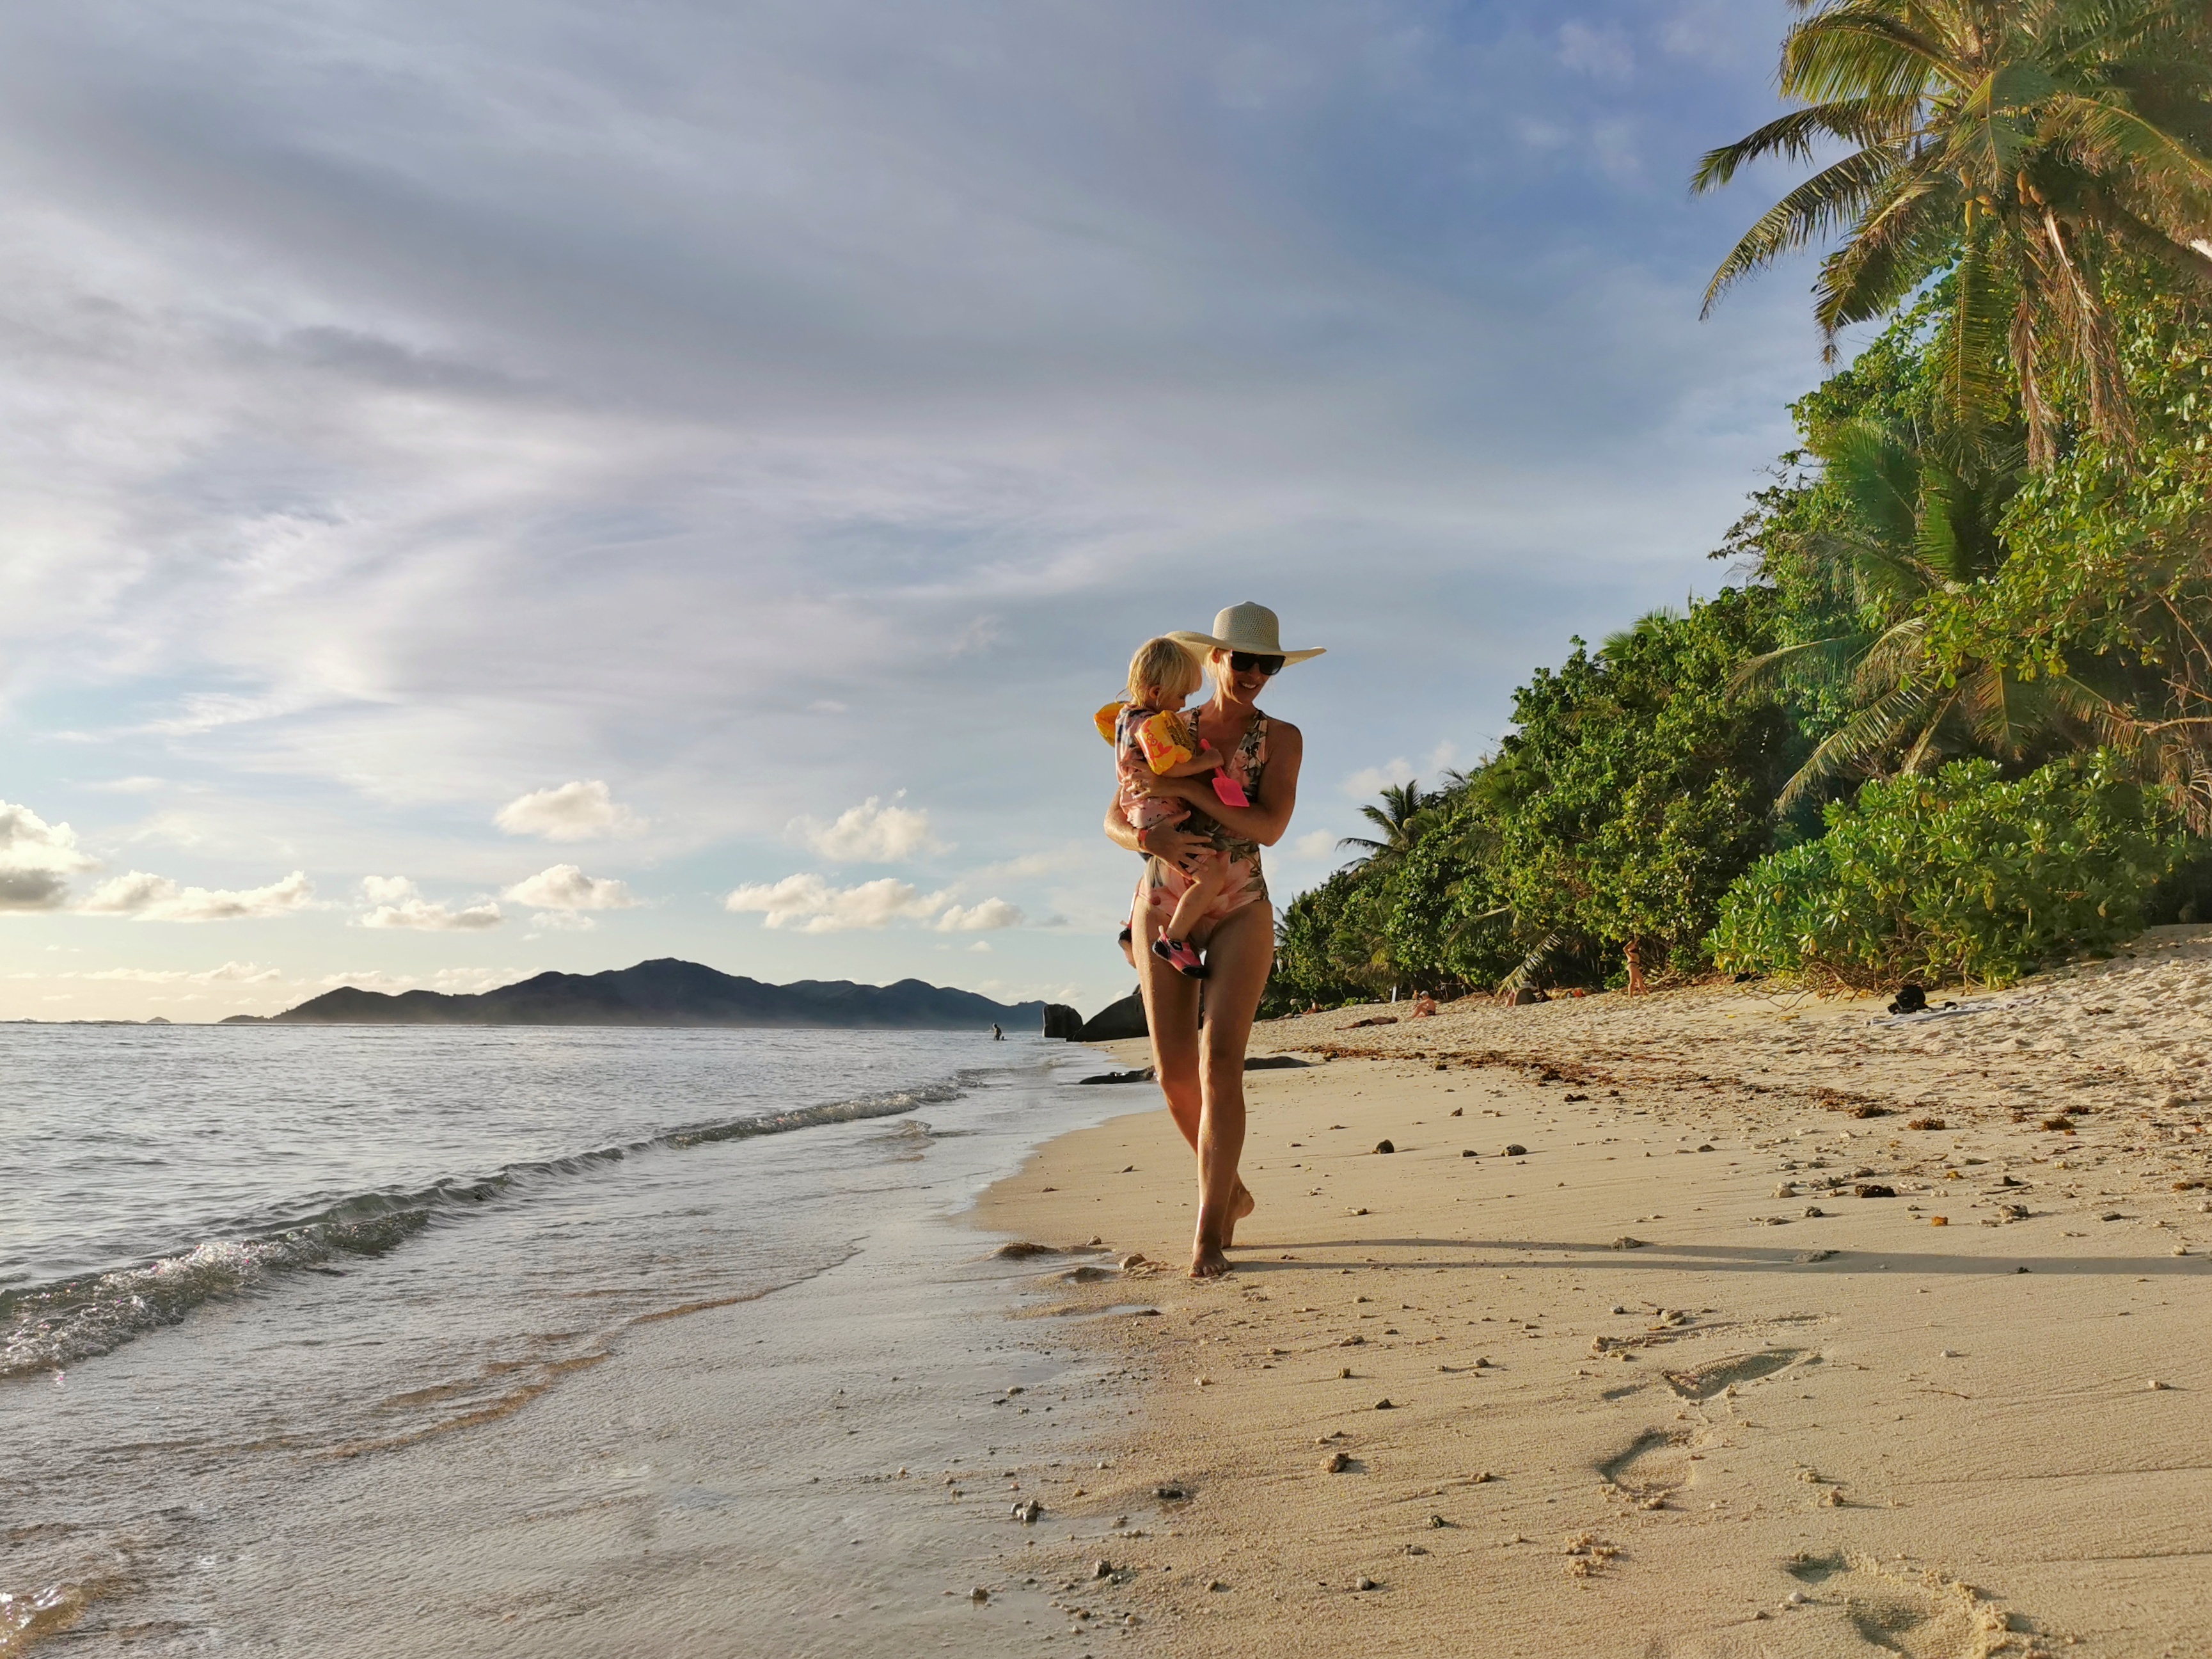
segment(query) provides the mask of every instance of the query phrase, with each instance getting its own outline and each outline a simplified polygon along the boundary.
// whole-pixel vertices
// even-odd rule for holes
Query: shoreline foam
[[[2212,1650],[2212,1593],[2200,1579],[2203,1443],[2212,1427],[2211,1136],[2188,1091],[2211,1036],[2212,929],[2160,929],[2128,957],[2022,986],[2002,1007],[1881,1026],[1871,1000],[1790,1004],[1752,987],[1488,1007],[1352,1030],[1367,1009],[1263,1024],[1254,1052],[1366,1054],[1247,1078],[1254,1108],[1246,1172],[1261,1200],[1222,1285],[1187,1280],[1190,1158],[1149,1091],[1129,1090],[1133,1114],[1053,1142],[978,1206],[978,1223],[1023,1237],[1094,1233],[1164,1265],[1065,1288],[1067,1328],[1148,1382],[1139,1413],[1100,1451],[1113,1466],[1067,1514],[1109,1530],[1111,1577],[1082,1596],[1151,1627],[1158,1651],[1212,1655],[1489,1652],[1535,1656],[2160,1654]],[[1091,1565],[1063,1546],[1050,1565],[1074,1581]]]

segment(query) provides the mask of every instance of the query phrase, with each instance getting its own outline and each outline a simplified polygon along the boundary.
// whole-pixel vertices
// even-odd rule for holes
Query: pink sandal
[[[1163,935],[1153,941],[1151,948],[1154,955],[1175,968],[1186,976],[1196,979],[1207,977],[1208,970],[1196,950],[1188,942],[1170,939]]]

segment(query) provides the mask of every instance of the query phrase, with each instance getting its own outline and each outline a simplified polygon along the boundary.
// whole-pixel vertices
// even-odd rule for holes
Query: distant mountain
[[[550,972],[480,994],[454,995],[417,990],[392,994],[342,987],[272,1017],[234,1016],[222,1023],[688,1026],[852,1029],[980,1029],[995,1024],[1016,1030],[1040,1026],[1045,1005],[1040,1000],[1006,1006],[971,993],[907,979],[883,988],[841,981],[771,985],[671,957],[588,975]]]

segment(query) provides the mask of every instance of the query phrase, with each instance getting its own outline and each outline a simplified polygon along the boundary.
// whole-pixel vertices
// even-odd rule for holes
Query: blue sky
[[[1769,116],[1783,0],[1452,4],[640,0],[634,3],[72,0],[0,20],[0,1017],[204,1018],[281,1008],[336,981],[473,989],[547,967],[587,971],[672,953],[766,979],[915,977],[1093,1007],[1128,986],[1110,938],[1135,870],[1097,834],[1111,767],[1088,721],[1139,640],[1252,598],[1328,655],[1285,674],[1268,705],[1308,733],[1307,786],[1272,878],[1282,896],[1318,878],[1380,781],[1473,760],[1497,738],[1530,668],[1723,576],[1706,557],[1790,435],[1783,405],[1820,375],[1803,269],[1784,269],[1697,320],[1705,276],[1783,180],[1762,174],[1717,199],[1687,196],[1695,158]]]

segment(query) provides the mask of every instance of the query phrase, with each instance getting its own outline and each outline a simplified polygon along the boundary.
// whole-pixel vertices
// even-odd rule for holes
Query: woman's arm
[[[1209,785],[1175,777],[1139,778],[1133,787],[1149,797],[1180,799],[1191,803],[1233,836],[1266,846],[1274,845],[1285,831],[1296,805],[1297,787],[1303,757],[1303,734],[1291,724],[1276,719],[1269,723],[1267,758],[1257,799],[1248,808],[1228,807],[1215,797]]]

